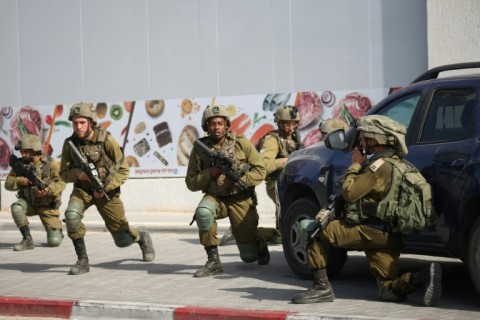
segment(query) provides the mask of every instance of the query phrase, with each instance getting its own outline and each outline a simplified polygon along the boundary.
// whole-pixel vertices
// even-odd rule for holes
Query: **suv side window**
[[[378,114],[386,116],[402,124],[403,124],[407,129],[409,125],[413,114],[417,106],[421,96],[422,92],[415,92],[394,101],[389,104],[378,112]]]
[[[453,141],[465,139],[473,136],[475,108],[476,102],[476,91],[473,89],[443,89],[435,92],[431,101],[429,110],[426,119],[420,141],[424,143],[430,142]]]

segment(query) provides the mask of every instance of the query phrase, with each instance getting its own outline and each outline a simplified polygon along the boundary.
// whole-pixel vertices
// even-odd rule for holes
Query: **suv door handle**
[[[465,166],[466,162],[466,160],[464,159],[457,159],[453,161],[452,162],[450,166],[454,168],[458,168],[461,169]]]

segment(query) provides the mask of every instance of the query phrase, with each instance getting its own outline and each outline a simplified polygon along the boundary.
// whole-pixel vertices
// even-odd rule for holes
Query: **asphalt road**
[[[45,247],[45,233],[35,229],[32,234],[37,243],[34,250],[15,252],[11,249],[20,239],[19,232],[11,228],[0,228],[0,296],[31,297],[61,300],[80,300],[143,303],[155,305],[186,305],[219,308],[290,311],[327,317],[343,317],[353,319],[480,319],[480,307],[479,298],[470,282],[466,268],[459,260],[410,255],[402,256],[400,268],[405,271],[421,269],[429,260],[437,260],[442,264],[444,296],[436,307],[427,308],[422,306],[420,292],[412,294],[404,303],[387,303],[378,301],[375,280],[369,275],[366,260],[362,252],[351,252],[343,270],[331,281],[336,297],[335,302],[309,305],[297,305],[290,303],[290,297],[310,286],[312,282],[298,279],[291,271],[284,258],[281,245],[271,246],[271,261],[268,266],[241,263],[235,243],[219,248],[225,274],[220,276],[198,279],[192,277],[193,273],[205,263],[206,256],[193,228],[190,232],[175,232],[156,229],[151,233],[156,251],[156,260],[151,263],[141,262],[141,252],[136,244],[126,248],[117,248],[108,232],[94,231],[87,232],[86,241],[91,267],[90,273],[77,276],[66,275],[70,266],[77,260],[72,243],[67,237],[58,248]]]

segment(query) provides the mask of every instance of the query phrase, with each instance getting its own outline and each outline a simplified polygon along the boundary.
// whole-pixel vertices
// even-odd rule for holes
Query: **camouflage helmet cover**
[[[320,132],[327,134],[334,130],[338,129],[342,129],[346,132],[349,128],[349,126],[343,121],[339,119],[335,118],[330,118],[323,121],[320,123],[319,128]]]
[[[28,149],[32,150],[36,152],[41,152],[42,150],[42,145],[40,140],[36,135],[30,134],[24,134],[19,140],[17,144],[15,146],[15,150],[28,150]]]
[[[406,128],[405,126],[383,115],[368,115],[362,117],[357,120],[357,130],[362,131],[365,137],[374,139],[381,145],[390,145],[395,147],[399,156],[404,157],[409,153],[405,142]]]
[[[90,103],[80,102],[75,104],[70,108],[69,117],[67,118],[71,121],[72,121],[74,116],[79,116],[88,118],[95,123],[97,122],[97,117],[96,112],[94,106]]]
[[[208,132],[208,127],[207,123],[210,118],[219,117],[223,117],[227,122],[227,126],[229,127],[231,123],[230,120],[229,115],[225,107],[221,105],[214,105],[212,106],[208,105],[204,111],[202,117],[201,123],[202,129],[206,132]]]
[[[289,121],[290,120],[296,121],[300,121],[300,115],[297,107],[290,105],[284,105],[282,106],[281,106],[276,110],[274,118],[274,122],[278,123],[278,121],[283,120]]]

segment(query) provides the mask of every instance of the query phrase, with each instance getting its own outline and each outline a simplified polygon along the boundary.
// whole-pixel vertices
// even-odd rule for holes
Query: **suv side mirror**
[[[324,139],[324,142],[327,148],[335,150],[341,150],[345,148],[346,148],[347,144],[345,142],[345,133],[343,129],[336,129],[327,134]]]

